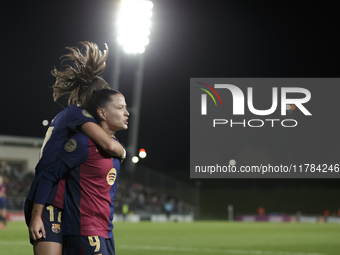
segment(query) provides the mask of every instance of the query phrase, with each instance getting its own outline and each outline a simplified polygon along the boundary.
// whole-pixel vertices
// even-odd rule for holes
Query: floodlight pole
[[[136,164],[132,162],[132,157],[137,155],[138,135],[139,128],[140,110],[141,106],[142,88],[143,83],[144,65],[144,53],[137,55],[138,60],[138,64],[135,73],[133,89],[132,102],[132,106],[129,111],[130,111],[129,121],[128,136],[127,159],[127,163],[126,161],[128,171],[135,172]]]
[[[121,70],[121,49],[118,43],[116,41],[115,46],[114,63],[114,67],[113,76],[111,84],[111,88],[115,90],[119,90],[119,81]]]
[[[121,13],[118,15],[119,19],[118,24],[128,26],[118,29],[118,39],[121,45],[125,45],[124,50],[127,52],[141,52],[136,56],[138,62],[134,78],[132,97],[132,105],[129,109],[130,114],[129,119],[128,136],[127,157],[125,161],[128,172],[129,171],[133,174],[136,166],[132,161],[132,157],[137,155],[137,151],[138,137],[142,90],[144,67],[144,50],[149,41],[148,36],[150,34],[148,18],[150,18],[152,14],[151,10],[153,6],[152,2],[148,1],[121,1]],[[117,43],[116,47],[115,66],[112,88],[118,90],[119,88],[120,65],[121,59],[121,52]],[[135,41],[143,43],[136,48]],[[131,33],[135,34],[131,39]],[[145,28],[138,25],[145,25]],[[138,29],[136,34],[136,24]],[[123,33],[126,29],[128,33]],[[128,11],[131,7],[132,11]],[[135,15],[138,19],[134,19]],[[141,13],[143,15],[136,15]]]

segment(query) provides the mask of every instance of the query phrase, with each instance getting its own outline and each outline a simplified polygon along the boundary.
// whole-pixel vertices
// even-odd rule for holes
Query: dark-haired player
[[[6,216],[7,218],[7,211],[6,194],[6,188],[4,184],[4,180],[3,176],[0,175],[0,229],[2,229],[2,228],[6,230],[7,228],[7,221]]]
[[[118,159],[113,158],[100,148],[95,145],[88,137],[81,133],[78,133],[70,138],[58,154],[58,158],[42,175],[41,181],[38,184],[36,199],[44,201],[53,183],[56,183],[67,171],[66,180],[65,199],[62,225],[64,237],[64,254],[100,254],[104,255],[115,254],[112,226],[114,203],[114,199],[117,189],[118,174],[120,170],[120,163]],[[93,113],[103,129],[110,136],[114,136],[115,132],[127,128],[129,114],[126,108],[125,98],[118,92],[110,90],[102,90],[94,93],[93,106],[94,111]]]
[[[40,160],[36,168],[36,177],[32,185],[25,204],[25,214],[26,222],[29,227],[30,239],[36,255],[42,254],[61,255],[62,249],[61,210],[63,206],[64,182],[63,180],[54,185],[45,203],[36,200],[36,189],[39,182],[44,171],[48,169],[57,156],[58,151],[71,135],[81,131],[85,133],[102,148],[111,155],[122,159],[125,153],[124,149],[119,143],[108,136],[106,132],[98,125],[93,117],[85,109],[90,109],[92,94],[94,91],[110,87],[99,75],[105,68],[108,51],[101,52],[96,44],[88,42],[83,42],[85,49],[85,55],[82,54],[78,48],[68,48],[72,53],[65,55],[66,59],[74,62],[74,67],[69,66],[65,71],[57,71],[55,68],[51,73],[56,77],[56,81],[53,87],[55,101],[62,95],[69,94],[69,106],[58,114],[54,119],[47,131],[41,151]]]

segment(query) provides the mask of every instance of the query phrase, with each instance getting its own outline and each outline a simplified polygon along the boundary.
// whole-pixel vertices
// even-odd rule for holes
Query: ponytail
[[[97,90],[104,89],[110,89],[110,87],[106,81],[98,75],[106,69],[106,64],[105,62],[108,56],[108,48],[106,44],[103,53],[99,50],[97,44],[86,41],[81,43],[86,49],[84,56],[77,47],[65,47],[70,50],[70,53],[63,56],[62,55],[63,61],[70,60],[73,61],[73,67],[67,64],[67,68],[63,71],[58,71],[55,67],[51,72],[54,77],[56,77],[56,83],[52,86],[53,90],[53,97],[55,102],[56,100],[63,95],[69,95],[68,104],[79,104],[85,109],[89,110],[91,105],[92,93]]]

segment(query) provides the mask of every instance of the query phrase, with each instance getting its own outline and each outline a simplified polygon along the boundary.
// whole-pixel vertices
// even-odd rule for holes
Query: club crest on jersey
[[[82,112],[82,114],[86,117],[88,117],[93,118],[93,117],[87,110],[83,109]]]
[[[52,231],[55,233],[60,233],[61,230],[60,225],[61,224],[52,224]]]
[[[69,139],[65,145],[64,148],[67,152],[73,152],[77,147],[77,143],[75,139]]]
[[[116,179],[117,173],[116,169],[114,168],[112,168],[107,175],[107,183],[112,186],[114,183]]]

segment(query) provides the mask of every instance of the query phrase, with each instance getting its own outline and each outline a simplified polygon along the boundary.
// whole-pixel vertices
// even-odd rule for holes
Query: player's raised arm
[[[108,136],[102,128],[98,125],[92,122],[87,122],[81,126],[81,131],[91,138],[91,139],[109,154],[114,157],[116,157],[122,160],[125,158],[125,154],[126,154],[125,150],[121,144]]]

